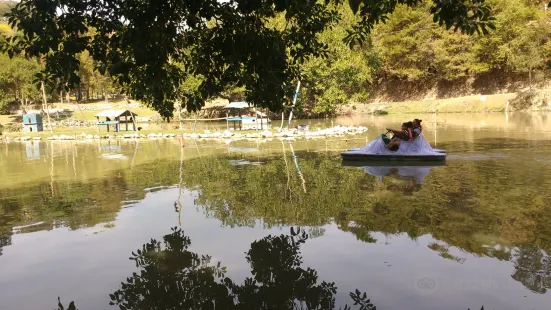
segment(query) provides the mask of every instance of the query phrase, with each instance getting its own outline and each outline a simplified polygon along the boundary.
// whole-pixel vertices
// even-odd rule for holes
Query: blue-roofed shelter
[[[121,124],[125,124],[125,130],[129,132],[129,128],[128,123],[132,124],[133,131],[136,131],[136,114],[128,110],[107,110],[101,112],[95,116],[97,119],[98,132],[102,131],[101,130],[101,126],[106,126],[107,132],[110,132],[110,127],[114,127],[114,131],[119,132],[121,131]],[[105,121],[99,119],[101,118],[105,118]]]
[[[37,114],[24,114],[23,117],[24,128],[24,132],[42,132],[43,130],[43,120],[41,115]]]

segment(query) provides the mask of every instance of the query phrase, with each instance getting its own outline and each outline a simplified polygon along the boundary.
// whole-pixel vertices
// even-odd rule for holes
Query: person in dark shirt
[[[387,129],[388,131],[393,133],[394,135],[393,140],[392,138],[391,142],[386,145],[389,150],[393,150],[394,147],[399,146],[402,141],[412,141],[413,139],[413,134],[412,130],[413,128],[413,123],[411,122],[407,122],[402,124],[402,126],[401,130],[396,130],[388,128]]]

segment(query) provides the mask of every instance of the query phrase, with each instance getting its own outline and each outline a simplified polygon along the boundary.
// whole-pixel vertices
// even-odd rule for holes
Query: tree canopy
[[[40,67],[38,63],[23,58],[18,56],[10,59],[4,54],[0,54],[0,113],[4,114],[9,110],[11,101],[24,104],[28,101],[32,102],[40,99],[40,93],[33,83],[36,74],[40,73]]]
[[[92,0],[21,0],[8,16],[12,27],[18,30],[18,34],[10,38],[7,49],[11,57],[22,54],[29,58],[39,57],[45,59],[45,68],[40,78],[59,82],[56,86],[75,89],[81,81],[78,72],[80,66],[79,55],[86,51],[91,55],[99,72],[111,76],[133,97],[156,109],[166,118],[172,115],[175,102],[191,110],[200,109],[205,101],[219,95],[230,87],[245,88],[245,99],[254,104],[280,111],[292,96],[295,82],[301,78],[303,64],[311,58],[328,56],[329,45],[320,38],[320,34],[336,25],[342,19],[341,8],[346,4],[341,0],[294,0],[290,1],[274,0],[187,1],[121,0],[102,1]],[[436,23],[468,34],[485,33],[494,28],[489,6],[482,0],[432,0],[426,8]],[[349,7],[357,18],[346,31],[345,42],[352,47],[366,42],[375,25],[386,21],[399,5],[414,7],[421,4],[423,0],[349,0]],[[196,88],[181,87],[189,76],[198,78],[199,84]],[[283,27],[274,26],[274,20],[282,15],[284,19]]]

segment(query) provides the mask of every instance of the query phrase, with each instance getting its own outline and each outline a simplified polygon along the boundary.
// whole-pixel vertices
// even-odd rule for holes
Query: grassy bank
[[[355,104],[345,105],[339,114],[351,116],[372,114],[377,111],[383,111],[389,114],[421,114],[438,112],[439,113],[470,113],[501,112],[505,110],[507,102],[512,100],[516,97],[515,93],[481,96],[472,96],[444,99],[384,103]],[[95,122],[95,115],[105,108],[105,103],[101,101],[80,104],[81,110],[77,109],[66,114],[60,114],[59,120],[52,116],[52,121],[61,121],[70,120]],[[54,134],[47,131],[39,133],[10,132],[4,127],[3,136],[14,137],[28,136],[35,137],[47,137],[55,135],[79,135],[83,133],[97,135],[97,127],[54,127]],[[175,129],[175,124],[166,124],[158,126],[152,124],[158,128],[149,130],[147,123],[143,125],[144,129],[139,134],[145,134],[161,132],[166,133],[191,132],[191,127],[187,122],[184,126],[185,130],[181,131]],[[146,107],[132,107],[132,111],[138,114],[138,120],[158,116],[157,112]],[[11,115],[0,115],[0,124],[15,123],[21,123],[21,116]],[[127,109],[128,106],[125,101],[111,101],[112,109]],[[67,109],[75,109],[76,105],[61,104],[57,103],[54,108]],[[206,108],[225,105],[225,102],[213,102],[207,104]],[[122,132],[115,135],[123,135],[127,132]],[[106,135],[103,130],[101,135]]]
[[[59,118],[56,118],[56,114],[52,114],[51,117],[52,121],[76,120],[77,121],[96,121],[95,115],[102,111],[100,110],[76,110],[66,114],[60,113]],[[137,114],[139,118],[149,118],[158,115],[158,113],[148,108],[139,107],[137,108],[131,108],[131,111]],[[18,123],[22,122],[21,116],[17,115],[0,115],[0,124],[14,123]],[[68,105],[60,105],[55,108],[68,108]],[[43,119],[46,123],[47,118]]]

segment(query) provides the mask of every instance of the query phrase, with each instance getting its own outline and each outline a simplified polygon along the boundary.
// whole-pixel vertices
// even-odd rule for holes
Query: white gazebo
[[[228,111],[226,116],[227,126],[229,130],[229,124],[231,121],[234,125],[235,130],[238,123],[240,129],[248,129],[259,130],[268,129],[270,121],[266,113],[257,110],[255,106],[246,102],[232,102],[224,108]],[[228,115],[233,111],[237,111],[236,115],[232,116]],[[254,112],[249,112],[244,115],[242,113],[252,109]]]

